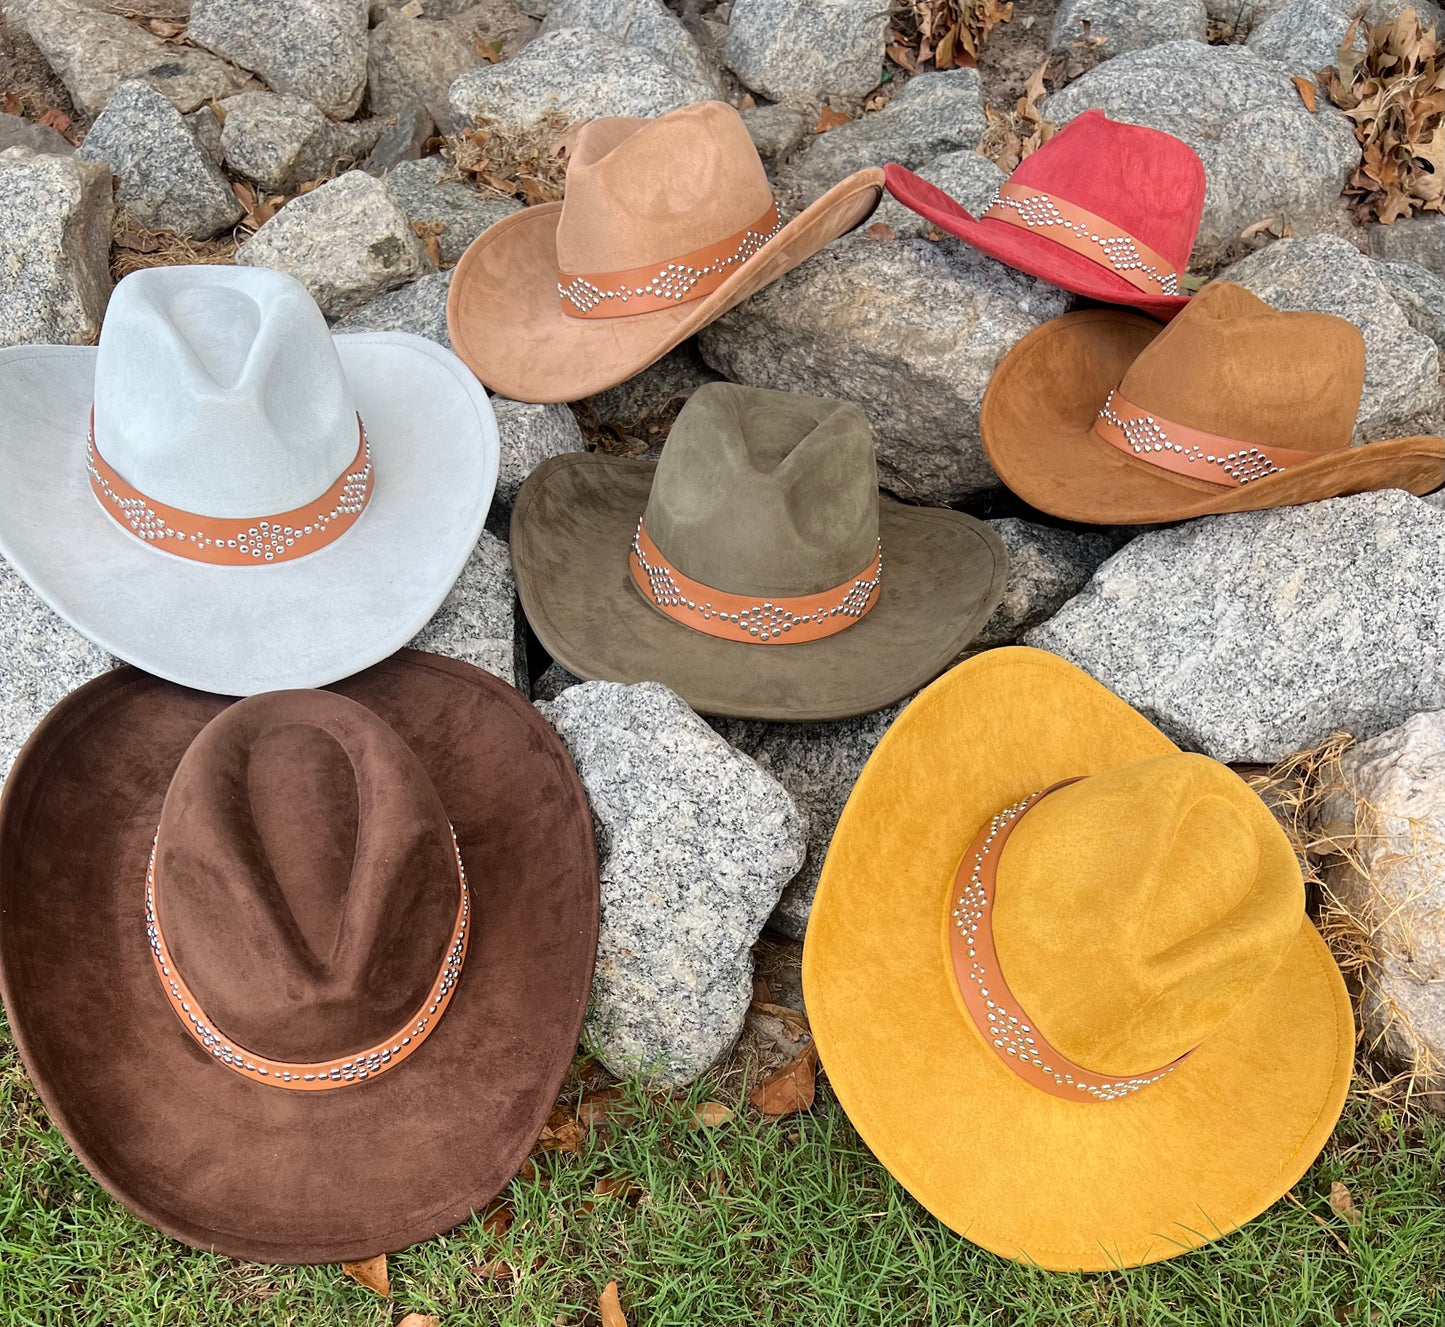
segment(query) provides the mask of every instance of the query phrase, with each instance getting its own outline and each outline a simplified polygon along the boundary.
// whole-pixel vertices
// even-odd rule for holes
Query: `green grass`
[[[689,1129],[690,1102],[642,1103],[640,1119],[597,1136],[578,1154],[552,1153],[508,1190],[516,1221],[503,1236],[489,1235],[479,1220],[390,1259],[394,1300],[384,1301],[348,1281],[336,1267],[284,1269],[245,1264],[187,1249],[133,1220],[94,1184],[47,1121],[0,1023],[0,1322],[7,1327],[143,1324],[388,1324],[407,1311],[436,1313],[444,1324],[594,1324],[600,1287],[616,1278],[631,1327],[833,1327],[918,1324],[1087,1327],[1271,1327],[1275,1324],[1432,1327],[1445,1319],[1445,1124],[1407,1131],[1380,1105],[1354,1098],[1327,1151],[1295,1191],[1308,1211],[1283,1201],[1243,1230],[1199,1252],[1154,1267],[1098,1276],[1057,1275],[1003,1262],[950,1233],[919,1208],[873,1160],[824,1089],[811,1113],[775,1123],[741,1117],[712,1129]],[[1352,1228],[1328,1206],[1330,1183],[1346,1182],[1364,1219]],[[597,1181],[628,1176],[641,1192],[598,1201]],[[476,1268],[501,1262],[516,1271],[505,1278],[481,1276]],[[707,1099],[706,1084],[689,1101]]]

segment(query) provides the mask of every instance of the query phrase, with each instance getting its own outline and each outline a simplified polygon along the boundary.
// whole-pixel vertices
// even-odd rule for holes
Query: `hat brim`
[[[482,529],[498,473],[499,435],[485,391],[455,358],[429,341],[402,332],[336,335],[336,348],[369,438],[376,477],[373,497],[356,525],[333,543],[295,561],[252,567],[221,567],[195,562],[143,543],[117,524],[91,491],[84,457],[97,351],[79,347],[13,347],[0,352],[0,552],[59,615],[111,654],[170,681],[227,696],[323,685],[374,664],[408,643],[436,612],[462,570]]]
[[[527,478],[511,516],[511,551],[519,598],[537,638],[559,664],[586,680],[662,681],[701,714],[786,721],[833,720],[872,712],[913,693],[960,656],[1001,599],[1007,570],[1007,552],[991,529],[963,514],[944,509],[912,508],[880,498],[878,515],[884,567],[877,603],[866,615],[837,634],[817,641],[766,646],[714,638],[670,619],[646,601],[629,574],[629,549],[651,488],[655,462],[581,454],[551,458]]]
[[[695,332],[864,221],[874,211],[882,195],[883,171],[874,167],[848,177],[790,221],[755,256],[743,263],[710,295],[658,311],[621,317],[586,319],[569,317],[563,312],[557,286],[556,232],[564,204],[541,204],[510,215],[488,229],[469,246],[456,267],[448,299],[448,329],[455,351],[488,387],[505,397],[530,402],[572,401],[603,391],[635,375]]]
[[[995,219],[975,218],[947,193],[903,167],[891,163],[885,168],[887,187],[894,198],[942,230],[1014,268],[1079,295],[1109,303],[1130,305],[1167,322],[1189,302],[1189,296],[1150,295],[1098,264],[1038,233]]]
[[[419,1052],[390,1074],[329,1092],[297,1094],[247,1080],[210,1059],[183,1030],[165,997],[145,941],[143,895],[148,854],[170,778],[192,739],[230,700],[177,688],[132,669],[115,670],[72,693],[40,725],[17,760],[0,801],[0,988],[17,1045],[51,1118],[93,1175],[123,1206],[177,1240],[237,1257],[290,1264],[351,1260],[401,1248],[454,1227],[508,1184],[539,1135],[574,1054],[588,997],[598,928],[598,874],[588,803],[564,747],[526,699],[497,679],[453,660],[407,651],[333,688],[381,716],[419,756],[453,823],[471,889],[475,924],[462,974],[447,1011]]]
[[[1065,778],[1096,773],[1178,749],[1139,714],[1071,664],[1040,651],[1008,647],[964,662],[914,700],[884,736],[855,785],[832,840],[811,912],[802,965],[806,1003],[823,1065],[850,1120],[882,1163],[939,1220],[987,1250],[1054,1270],[1103,1270],[1166,1259],[1243,1225],[1284,1194],[1317,1156],[1341,1111],[1352,1071],[1353,1027],[1348,993],[1323,941],[1307,919],[1283,964],[1255,996],[1168,1078],[1131,1097],[1087,1104],[1061,1100],[1031,1086],[1004,1065],[975,1029],[962,1003],[949,956],[948,913],[957,867],[972,838],[999,809]]]
[[[1287,506],[1379,489],[1402,488],[1421,495],[1445,482],[1445,439],[1428,436],[1401,438],[1320,453],[1319,458],[1239,487],[1227,487],[1167,471],[1118,450],[1093,432],[1098,412],[1135,358],[1163,328],[1152,320],[1119,309],[1088,309],[1054,319],[1029,332],[1000,362],[983,397],[980,427],[984,448],[994,469],[1009,488],[1034,507],[1062,519],[1101,524],[1150,524],[1213,514]]]

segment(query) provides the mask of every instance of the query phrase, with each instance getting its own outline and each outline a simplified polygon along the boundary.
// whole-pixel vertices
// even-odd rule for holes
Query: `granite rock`
[[[452,272],[445,271],[428,275],[386,292],[348,312],[334,324],[333,331],[340,333],[371,331],[400,331],[422,336],[452,350],[447,327],[446,308]]]
[[[810,201],[851,173],[890,161],[914,170],[944,154],[975,147],[986,126],[977,69],[969,68],[948,70],[911,79],[885,108],[817,135],[787,166],[785,180],[801,188],[802,199]]]
[[[1312,78],[1322,68],[1336,63],[1338,50],[1349,28],[1352,16],[1348,8],[1327,0],[1290,0],[1250,31],[1246,44],[1251,51],[1288,69],[1290,73]]]
[[[1432,340],[1441,354],[1445,356],[1445,280],[1414,262],[1377,259],[1372,262],[1373,269],[1413,329]]]
[[[1313,310],[1336,314],[1356,324],[1364,337],[1366,353],[1365,381],[1355,429],[1355,443],[1441,431],[1442,399],[1438,350],[1427,334],[1415,330],[1370,261],[1340,237],[1318,235],[1278,241],[1231,266],[1223,276],[1246,287],[1276,308],[1284,310]]]
[[[444,134],[453,132],[454,126],[447,99],[452,82],[481,62],[473,47],[464,40],[456,28],[444,21],[408,17],[405,13],[393,12],[370,32],[367,72],[367,91],[370,110],[375,114],[394,116],[413,104],[422,106]]]
[[[307,97],[325,113],[346,120],[358,110],[367,84],[367,0],[192,0],[188,31],[189,40],[260,76],[273,91]]]
[[[400,163],[386,173],[386,183],[410,222],[424,226],[440,226],[437,233],[442,265],[454,265],[474,239],[493,224],[522,207],[515,199],[482,193],[471,185],[453,177],[445,160],[439,157],[426,157],[416,161]]]
[[[1278,509],[1209,517],[1141,534],[1100,567],[1086,589],[1023,642],[1064,655],[1134,706],[1178,743],[1226,762],[1269,762],[1314,745],[1336,730],[1372,737],[1419,711],[1445,704],[1445,513],[1400,490],[1385,490]]]
[[[451,116],[459,127],[485,120],[503,134],[522,134],[537,128],[550,114],[572,121],[613,116],[654,117],[683,106],[714,98],[712,86],[699,80],[681,78],[648,47],[623,45],[604,33],[569,27],[541,34],[510,60],[473,69],[453,83],[449,97]]]
[[[413,648],[452,657],[479,667],[526,692],[527,686],[525,656],[508,544],[484,529],[456,583],[435,615],[408,645]]]
[[[1062,0],[1055,12],[1050,38],[1051,48],[1056,55],[1066,53],[1071,42],[1082,39],[1086,21],[1090,38],[1105,39],[1100,54],[1105,59],[1130,51],[1143,49],[1176,40],[1205,41],[1209,18],[1203,0]]]
[[[233,172],[271,192],[287,192],[300,183],[331,176],[341,162],[358,162],[368,154],[387,123],[380,116],[354,123],[339,123],[326,116],[317,106],[302,96],[251,91],[228,99],[221,106],[226,114],[220,135],[225,162]]]
[[[506,537],[515,498],[523,482],[539,464],[552,456],[585,451],[586,444],[575,417],[566,405],[525,403],[494,396],[491,402],[498,428],[500,444],[499,474],[488,521],[502,537]]]
[[[88,133],[77,155],[87,160],[105,163],[119,180],[114,199],[135,223],[150,230],[167,230],[202,240],[233,227],[245,211],[215,162],[168,99],[151,86],[137,79],[121,83]]]
[[[69,91],[77,108],[90,117],[102,111],[120,81],[139,78],[155,87],[182,112],[192,112],[200,106],[242,90],[250,81],[244,72],[206,52],[166,43],[136,24],[77,0],[11,0],[7,16],[24,28]]]
[[[790,107],[779,104],[752,106],[739,112],[763,161],[770,166],[784,159],[808,137],[813,124],[808,116]]]
[[[574,675],[557,663],[553,662],[540,673],[532,678],[531,693],[533,699],[537,701],[547,701],[554,700],[569,688],[583,684],[583,680]]]
[[[373,175],[384,176],[390,169],[404,161],[418,160],[422,155],[428,143],[437,134],[437,128],[431,116],[421,107],[412,104],[391,116],[384,117],[384,126],[374,145],[363,163],[363,169]]]
[[[988,207],[995,192],[1007,176],[994,162],[970,148],[949,153],[920,168],[916,174],[949,194],[976,218]],[[931,222],[886,194],[869,223],[884,223],[900,238],[928,238],[937,233]]]
[[[1086,585],[1098,567],[1113,553],[1115,545],[1105,534],[1085,533],[1034,524],[1017,518],[999,518],[988,522],[1008,550],[1008,573],[1002,601],[972,643],[976,649],[1015,643],[1025,632],[1049,618]]]
[[[1322,802],[1316,832],[1346,849],[1325,868],[1325,882],[1335,897],[1369,932],[1377,959],[1365,968],[1363,1010],[1365,1039],[1392,1068],[1421,1072],[1430,1091],[1445,1095],[1445,710],[1416,714],[1400,726],[1347,749],[1340,760],[1339,787]]]
[[[1044,102],[1044,115],[1061,125],[1091,107],[1103,109],[1110,117],[1166,131],[1185,141],[1203,159],[1207,180],[1203,215],[1190,266],[1194,271],[1211,271],[1242,251],[1241,232],[1258,221],[1282,217],[1298,232],[1323,218],[1333,224],[1341,188],[1358,160],[1358,146],[1347,118],[1323,98],[1311,114],[1283,68],[1243,47],[1177,41],[1117,56],[1080,77]]]
[[[855,402],[865,411],[874,431],[881,484],[904,498],[947,504],[1000,486],[981,448],[978,421],[983,392],[997,363],[1029,330],[1068,309],[1069,296],[953,240],[935,245],[922,240],[874,241],[857,235],[828,247],[703,330],[698,340],[704,359],[728,379],[748,385],[811,393]]]
[[[789,724],[730,719],[712,719],[713,727],[731,744],[753,760],[791,795],[807,819],[807,854],[801,869],[788,883],[768,922],[771,928],[798,941],[803,940],[821,870],[840,814],[869,756],[903,708],[906,701],[868,715],[841,721]]]
[[[878,85],[882,74],[889,7],[874,0],[734,0],[722,58],[746,86],[776,101],[808,103],[830,94],[860,98]]]
[[[34,153],[20,146],[0,152],[0,346],[33,343],[90,344],[96,339],[111,289],[108,260],[113,211],[110,167],[70,156]]]
[[[697,387],[720,378],[703,360],[694,340],[688,340],[633,377],[588,399],[588,405],[599,424],[613,427],[651,446],[659,446],[678,411]]]
[[[1368,227],[1374,254],[1387,260],[1413,262],[1445,280],[1445,213],[1418,213],[1414,216],[1399,220],[1388,226],[1374,225]]]
[[[75,147],[62,135],[50,126],[28,121],[16,114],[0,113],[0,151],[13,147],[25,147],[38,154],[71,155]]]
[[[659,0],[553,0],[542,27],[543,33],[568,28],[580,28],[601,31],[621,44],[649,49],[684,82],[708,85],[716,93],[722,91],[719,70],[706,56],[676,16]]]
[[[509,59],[536,36],[540,27],[539,20],[512,0],[426,0],[423,13],[429,19],[447,19],[475,51],[478,43],[493,50],[503,60]]]
[[[222,163],[224,155],[222,140],[222,125],[214,110],[208,105],[182,117],[197,141],[218,166]]]
[[[269,267],[288,273],[305,284],[323,312],[332,318],[434,269],[423,246],[383,182],[355,169],[290,202],[260,228],[237,252],[236,262]]]
[[[601,862],[601,919],[597,966],[583,1038],[607,1067],[619,1075],[639,1074],[658,1087],[683,1086],[714,1063],[737,1039],[751,1000],[752,947],[786,884],[804,863],[807,825],[792,798],[751,760],[732,748],[670,690],[654,682],[634,686],[592,681],[537,706],[568,746],[591,803]]]

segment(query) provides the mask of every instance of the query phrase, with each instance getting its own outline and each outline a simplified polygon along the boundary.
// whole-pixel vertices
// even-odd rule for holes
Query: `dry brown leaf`
[[[910,16],[917,29],[916,40],[909,31],[895,30],[896,45],[906,47],[916,41],[917,50],[916,63],[921,65],[931,58],[937,69],[976,65],[978,55],[990,31],[998,24],[1011,19],[1013,6],[1010,0],[914,0],[910,13],[895,14],[895,19],[903,29],[908,29]]]
[[[478,35],[474,40],[474,47],[477,55],[484,61],[490,64],[494,64],[500,61],[503,43],[500,39],[489,43],[485,41]]]
[[[767,1014],[779,1019],[794,1037],[809,1035],[811,1030],[807,1016],[803,1011],[768,1001],[754,1000],[751,1007],[754,1011]],[[878,222],[868,226],[866,233],[869,238],[876,240],[890,240],[896,238],[896,233],[885,223]]]
[[[621,1308],[617,1281],[609,1281],[599,1297],[598,1304],[602,1327],[627,1327],[627,1321]]]
[[[1311,113],[1316,112],[1316,100],[1317,86],[1312,79],[1301,76],[1292,76],[1291,80],[1296,87],[1303,102]]]
[[[1268,217],[1250,225],[1240,232],[1240,239],[1248,239],[1267,231],[1278,225],[1281,220],[1281,217]]]
[[[71,117],[58,109],[52,108],[43,113],[38,119],[37,123],[52,128],[62,135],[67,135],[72,123]]]
[[[482,1218],[482,1228],[489,1235],[499,1239],[509,1231],[515,1219],[515,1213],[509,1203],[502,1202],[487,1211]]]
[[[380,1254],[371,1258],[356,1262],[346,1262],[341,1265],[343,1273],[365,1287],[384,1297],[390,1297],[389,1279],[386,1254]]]
[[[865,234],[867,238],[876,241],[887,241],[896,239],[896,232],[885,222],[874,222],[867,227]],[[756,1003],[753,1008],[767,1012],[768,1008]]]
[[[0,100],[0,108],[5,113],[15,115],[21,115],[23,111],[23,101],[12,91],[6,90],[3,95],[3,100]]]
[[[1348,1189],[1343,1183],[1337,1180],[1332,1183],[1329,1198],[1330,1207],[1349,1224],[1353,1226],[1360,1224],[1363,1216],[1356,1206]]]
[[[900,43],[896,41],[885,48],[885,55],[901,68],[912,75],[916,70],[916,60],[913,52]]]
[[[746,93],[737,101],[737,109],[741,111],[755,108],[757,104],[755,99],[750,93]]]
[[[851,117],[826,105],[822,107],[814,132],[821,133],[851,122]]]
[[[442,260],[439,241],[439,236],[445,229],[445,223],[413,221],[411,227],[423,244],[434,266],[440,267]]]
[[[1049,67],[1046,61],[1036,68],[1026,81],[1023,94],[1017,101],[1013,112],[1007,116],[985,104],[986,129],[977,146],[977,151],[1011,174],[1021,161],[1050,140],[1057,126],[1043,116],[1041,106],[1049,91],[1044,82]]]
[[[160,233],[144,230],[128,225],[116,230],[112,237],[113,244],[129,251],[143,254],[156,253],[161,247],[162,243]]]
[[[734,1112],[723,1104],[715,1101],[710,1101],[694,1107],[689,1124],[689,1128],[711,1128],[725,1123],[733,1118]]]
[[[472,1265],[470,1269],[472,1273],[485,1279],[503,1281],[510,1280],[514,1274],[514,1267],[502,1260],[495,1260],[484,1263]]]
[[[530,175],[520,176],[518,181],[522,194],[524,203],[529,207],[542,203],[558,201],[562,193],[556,186]]]
[[[643,1192],[642,1186],[636,1183],[630,1176],[604,1176],[597,1179],[594,1186],[594,1196],[601,1200],[621,1199],[630,1200]]]
[[[177,22],[154,17],[147,20],[145,26],[153,35],[174,43],[184,40],[187,29],[185,22]]]
[[[406,1314],[394,1327],[441,1327],[440,1318],[434,1315],[413,1312]]]
[[[776,1071],[754,1087],[749,1099],[763,1114],[778,1117],[809,1109],[813,1103],[815,1090],[817,1053],[815,1044],[809,1044],[792,1062]]]

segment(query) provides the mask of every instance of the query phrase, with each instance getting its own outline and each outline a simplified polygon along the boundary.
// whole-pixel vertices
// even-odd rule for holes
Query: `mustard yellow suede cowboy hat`
[[[1350,1078],[1354,1038],[1350,1001],[1330,952],[1306,917],[1300,869],[1286,838],[1261,800],[1227,766],[1180,750],[1134,710],[1072,665],[1042,651],[1014,647],[976,655],[921,692],[882,739],[853,790],[827,856],[809,922],[802,972],[806,1001],[822,1062],[848,1116],[888,1170],[943,1223],[996,1254],[1057,1270],[1101,1270],[1153,1262],[1191,1250],[1246,1223],[1284,1195],[1317,1156],[1339,1116]]]

